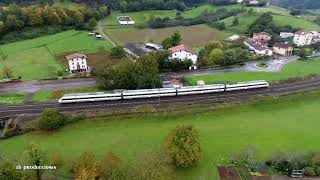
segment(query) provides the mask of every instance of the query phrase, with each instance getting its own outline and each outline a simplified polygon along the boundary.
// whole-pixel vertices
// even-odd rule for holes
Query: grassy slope
[[[5,140],[0,140],[0,149],[7,155],[16,158],[20,157],[27,142],[33,142],[38,144],[43,148],[47,150],[61,153],[63,157],[69,160],[76,157],[82,152],[86,150],[93,150],[101,159],[110,150],[119,155],[126,162],[133,159],[135,155],[153,147],[158,147],[164,140],[170,129],[179,124],[193,124],[200,132],[202,147],[204,154],[203,159],[196,168],[177,171],[178,175],[190,177],[185,179],[194,179],[202,176],[211,177],[216,177],[215,164],[219,161],[221,157],[240,150],[248,145],[252,146],[256,149],[258,157],[265,158],[275,151],[312,150],[319,150],[320,146],[318,142],[320,135],[319,131],[311,131],[319,125],[318,111],[320,107],[320,91],[315,92],[285,97],[279,99],[267,100],[252,104],[214,110],[210,108],[202,111],[195,111],[191,109],[187,112],[175,113],[167,113],[143,115],[120,116],[116,116],[84,121],[65,127],[57,132],[48,134],[37,132],[30,133]]]
[[[304,77],[308,75],[315,74],[320,74],[320,69],[318,68],[320,65],[320,58],[318,58],[311,61],[299,61],[293,62],[287,65],[279,72],[233,72],[229,73],[215,74],[195,76],[191,76],[187,77],[187,80],[192,84],[196,84],[197,80],[203,80],[208,83],[211,82],[222,82],[220,81],[232,82],[247,81],[252,80],[263,79],[269,81],[286,80],[284,79],[299,77]]]
[[[2,69],[5,65],[11,68],[16,76],[22,75],[23,80],[39,79],[48,78],[48,68],[55,72],[60,69],[64,69],[60,63],[56,61],[55,56],[63,52],[73,51],[77,51],[86,53],[90,53],[95,52],[101,48],[108,49],[112,46],[105,41],[99,41],[95,40],[95,38],[87,36],[87,32],[82,32],[71,30],[53,35],[45,36],[38,38],[11,43],[0,46],[1,52],[8,57],[4,60],[0,60],[0,69]]]
[[[25,94],[21,93],[7,93],[3,94],[0,94],[0,104],[11,104],[9,105],[22,104],[24,102],[25,98]]]

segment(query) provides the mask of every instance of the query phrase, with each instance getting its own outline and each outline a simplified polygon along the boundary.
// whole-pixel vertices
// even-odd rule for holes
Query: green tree
[[[137,87],[138,89],[155,88],[159,88],[161,87],[161,83],[160,79],[158,75],[159,71],[158,67],[158,63],[154,54],[149,55],[140,57],[137,61],[135,72],[136,72],[136,81]]]
[[[237,56],[234,50],[228,50],[224,53],[224,57],[222,63],[224,65],[229,65],[233,64],[237,62]]]
[[[32,144],[28,144],[25,152],[26,156],[26,163],[32,165],[38,166],[42,166],[46,165],[47,160],[47,156],[45,152],[42,150],[36,145],[31,143]],[[42,175],[44,171],[43,169],[33,169],[33,174],[37,180],[41,180],[42,179]]]
[[[90,28],[93,29],[96,27],[98,22],[97,21],[95,18],[91,18],[88,22]]]
[[[167,38],[162,41],[162,45],[164,49],[168,49],[172,47],[171,40],[170,38]]]
[[[210,52],[209,57],[209,63],[212,64],[220,64],[223,60],[224,56],[224,52],[220,49],[216,48],[217,49],[214,49]]]
[[[20,175],[19,171],[17,171],[15,166],[9,161],[5,159],[1,159],[0,157],[1,161],[0,159],[0,180],[20,180],[21,175]]]
[[[49,131],[57,129],[64,125],[65,121],[65,120],[64,116],[60,113],[58,109],[53,109],[54,108],[50,109],[45,109],[42,113],[38,120],[37,119],[38,125],[38,127],[43,130],[49,130]]]
[[[111,50],[110,54],[112,59],[120,59],[126,57],[126,53],[123,48],[122,46],[115,46],[117,47],[113,47]]]
[[[170,40],[171,38],[171,44],[172,46],[176,46],[180,44],[182,39],[180,34],[177,30],[171,37]]]
[[[124,13],[128,11],[128,5],[127,1],[121,1],[119,7],[121,12]]]
[[[166,150],[169,154],[170,156],[173,160],[174,165],[177,167],[189,167],[195,165],[201,158],[201,154],[202,154],[200,146],[200,140],[199,133],[193,126],[187,125],[179,125],[174,129],[170,132],[166,139],[165,144]]]
[[[232,24],[233,26],[237,26],[239,23],[238,17],[235,17],[233,20]]]

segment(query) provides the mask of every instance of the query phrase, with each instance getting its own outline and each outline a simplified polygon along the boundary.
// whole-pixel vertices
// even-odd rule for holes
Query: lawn
[[[320,73],[320,68],[319,70],[320,62],[320,58],[319,58],[309,61],[296,61],[288,64],[279,72],[235,72],[216,74],[204,75],[194,76],[190,76],[186,78],[189,83],[194,84],[199,80],[203,80],[207,83],[222,82],[234,82],[245,81],[256,80],[260,79],[261,80],[274,81],[285,80],[290,78],[294,78],[303,77],[310,75],[319,75]]]
[[[22,104],[24,102],[25,98],[25,94],[21,93],[7,93],[3,94],[0,94],[0,104],[7,104],[11,105]]]
[[[208,44],[211,41],[223,40],[231,34],[229,33],[212,28],[208,27],[209,26],[202,24],[204,25],[185,26],[187,27],[180,26],[167,28],[155,29],[147,29],[129,28],[121,29],[121,31],[118,29],[106,29],[106,31],[112,38],[115,41],[119,44],[123,45],[127,43],[135,43],[144,42],[152,40],[157,43],[159,43],[163,40],[171,35],[176,31],[180,31],[182,38],[182,42],[190,46],[196,46]]]
[[[113,116],[102,118],[85,120],[75,124],[69,125],[54,133],[46,133],[36,132],[30,133],[5,140],[0,140],[0,148],[3,153],[12,158],[16,159],[20,158],[27,143],[34,142],[44,149],[50,152],[58,152],[67,160],[75,158],[83,151],[88,150],[95,152],[100,160],[110,150],[121,157],[124,163],[131,161],[138,154],[152,148],[159,147],[163,142],[170,129],[174,128],[177,124],[192,124],[200,131],[201,144],[203,152],[203,158],[197,167],[184,170],[177,170],[177,174],[184,177],[183,179],[198,179],[203,176],[206,179],[215,179],[216,175],[216,171],[215,166],[223,156],[224,158],[231,153],[239,151],[249,145],[255,149],[257,154],[258,158],[266,158],[276,151],[315,150],[320,150],[319,140],[320,136],[319,132],[312,129],[320,125],[319,116],[318,116],[320,105],[320,91],[314,91],[314,92],[260,101],[252,104],[215,109],[209,106],[204,109],[190,108],[184,112],[149,114],[141,115]]]
[[[22,76],[22,80],[44,79],[50,77],[50,73],[55,72],[58,70],[64,70],[65,68],[62,63],[56,60],[56,56],[64,52],[75,51],[86,53],[91,53],[96,52],[102,49],[106,50],[111,48],[110,44],[103,40],[97,40],[93,37],[89,37],[86,31],[80,31],[71,30],[51,35],[28,40],[20,41],[3,45],[0,46],[1,57],[0,60],[0,70],[5,66],[11,68],[15,76]]]

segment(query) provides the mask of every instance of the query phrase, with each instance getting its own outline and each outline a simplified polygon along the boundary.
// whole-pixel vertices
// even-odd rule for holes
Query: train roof
[[[77,96],[81,96],[96,95],[111,94],[112,94],[114,93],[99,92],[92,92],[90,93],[76,93],[68,94],[64,94],[63,97]],[[115,92],[114,94],[116,94]]]

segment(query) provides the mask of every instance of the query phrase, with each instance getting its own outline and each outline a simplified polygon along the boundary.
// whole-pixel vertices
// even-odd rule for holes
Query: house
[[[272,36],[272,35],[266,32],[260,32],[258,33],[254,33],[252,39],[256,41],[267,42],[271,40]]]
[[[311,35],[312,33],[313,38],[312,39],[312,43],[316,43],[320,41],[320,33],[317,31],[310,31]]]
[[[313,37],[314,35],[309,31],[300,30],[295,33],[294,34],[293,43],[298,46],[300,47],[302,46],[306,46],[312,44]]]
[[[291,45],[283,43],[279,43],[275,44],[273,48],[274,52],[275,53],[283,56],[287,56],[292,55],[293,49],[293,47]]]
[[[195,67],[198,57],[198,53],[190,47],[182,44],[168,49],[171,53],[171,58],[174,59],[178,59],[182,61],[184,61],[186,59],[190,59],[192,61],[193,65],[194,66],[189,67],[190,71],[192,69],[197,69],[196,65]]]
[[[249,38],[245,40],[244,43],[250,50],[259,55],[267,56],[271,56],[273,55],[273,51],[266,45],[262,43],[259,41],[254,40],[254,39]]]
[[[280,32],[280,37],[283,38],[289,38],[294,36],[294,33],[290,32]]]
[[[139,58],[141,56],[149,54],[150,52],[159,51],[163,50],[162,46],[155,44],[151,43],[141,44],[133,43],[129,43],[124,46],[124,50],[129,54],[135,57],[135,58]]]
[[[68,61],[69,67],[69,71],[71,75],[71,73],[80,72],[89,71],[89,68],[86,61],[87,57],[85,54],[78,53],[74,53],[74,54],[67,55],[66,58]]]
[[[119,23],[119,24],[124,25],[133,25],[136,23],[130,18],[132,17],[126,16],[118,16],[117,19]]]
[[[251,0],[247,3],[250,5],[258,5],[259,3],[259,1],[257,0]]]
[[[243,3],[243,0],[237,0],[237,3]]]

